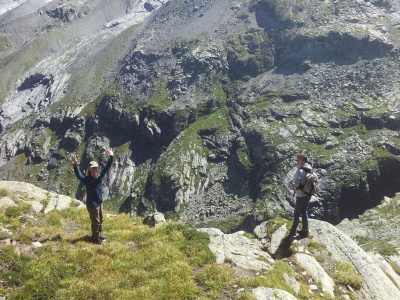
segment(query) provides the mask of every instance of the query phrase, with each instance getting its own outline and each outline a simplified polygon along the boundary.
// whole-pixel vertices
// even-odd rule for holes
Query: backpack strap
[[[307,168],[303,167],[300,168],[300,169],[305,171],[307,173],[305,174],[310,173],[312,172],[312,168],[311,170]],[[303,190],[305,185],[306,184],[302,184],[300,183],[298,188],[296,188],[304,192],[305,193]]]

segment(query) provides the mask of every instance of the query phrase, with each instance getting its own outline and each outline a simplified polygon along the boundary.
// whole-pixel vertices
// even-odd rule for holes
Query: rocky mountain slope
[[[307,152],[321,180],[322,193],[312,199],[311,216],[336,224],[378,204],[385,195],[392,197],[399,190],[399,92],[400,3],[391,0],[301,1],[256,0],[252,1],[204,0],[146,1],[50,1],[3,3],[0,17],[1,93],[0,174],[6,180],[21,180],[84,199],[84,190],[75,181],[68,162],[69,152],[80,154],[82,170],[92,158],[104,162],[104,149],[109,146],[116,148],[117,158],[105,183],[109,208],[132,214],[145,214],[157,210],[183,223],[217,227],[226,231],[242,228],[252,228],[264,220],[292,214],[293,198],[289,183],[294,170],[294,156],[301,151]]]
[[[282,299],[398,299],[400,295],[400,241],[397,233],[388,231],[386,238],[390,238],[394,250],[390,253],[382,247],[366,251],[362,241],[364,249],[339,228],[350,228],[346,222],[336,227],[324,221],[310,220],[310,237],[288,237],[289,221],[278,218],[266,221],[256,227],[253,234],[242,231],[226,234],[215,228],[204,228],[196,229],[203,234],[197,236],[195,230],[170,222],[151,228],[141,224],[141,219],[130,219],[124,214],[106,214],[104,230],[109,238],[104,245],[92,245],[85,237],[90,231],[89,218],[83,204],[75,199],[43,190],[30,184],[20,182],[2,181],[0,185],[0,295],[12,299],[36,296],[43,299],[60,298],[65,295],[82,299],[89,293],[93,297],[101,298],[126,299],[128,295],[137,299],[159,299],[161,291],[163,297],[177,299],[239,299],[243,300]],[[400,209],[400,194],[393,198],[386,198],[376,210],[375,219],[387,220],[386,214]],[[186,256],[180,256],[175,274],[169,273],[177,258],[177,245]],[[104,276],[109,281],[105,286],[101,284]],[[191,277],[183,283],[182,275]],[[369,211],[360,220],[371,216]],[[189,289],[192,280],[196,288]],[[188,267],[187,257],[193,262]],[[99,269],[103,276],[96,275]],[[91,262],[91,256],[98,258]],[[397,218],[392,224],[399,223]]]

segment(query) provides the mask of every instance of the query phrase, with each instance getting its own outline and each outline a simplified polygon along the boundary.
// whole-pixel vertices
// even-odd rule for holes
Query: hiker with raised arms
[[[103,216],[103,204],[102,185],[101,181],[104,176],[110,168],[112,164],[114,152],[110,147],[107,151],[109,155],[108,161],[105,167],[100,170],[97,162],[93,161],[90,162],[87,170],[86,175],[80,173],[77,166],[79,162],[78,158],[76,154],[72,154],[70,158],[71,162],[73,166],[76,177],[85,185],[87,194],[86,199],[86,206],[90,217],[91,223],[92,239],[93,243],[97,244],[101,244],[105,241],[105,237],[101,235],[102,230]]]

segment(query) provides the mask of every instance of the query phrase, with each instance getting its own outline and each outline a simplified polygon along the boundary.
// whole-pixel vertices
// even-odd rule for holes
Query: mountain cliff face
[[[115,147],[117,157],[104,185],[110,208],[132,214],[145,214],[156,209],[184,223],[200,226],[210,225],[228,230],[253,226],[265,219],[291,214],[293,201],[289,185],[294,169],[294,158],[299,151],[308,153],[321,181],[322,193],[311,200],[312,217],[337,223],[379,203],[384,195],[391,196],[399,190],[400,142],[398,132],[400,126],[398,93],[399,87],[400,4],[395,1],[288,1],[259,0],[249,1],[205,0],[191,1],[70,1],[61,2],[45,1],[35,3],[5,1],[0,11],[1,88],[0,143],[0,175],[7,180],[21,180],[84,199],[84,191],[75,181],[68,162],[69,153],[76,152],[81,158],[82,170],[92,158],[104,162],[104,148]]]

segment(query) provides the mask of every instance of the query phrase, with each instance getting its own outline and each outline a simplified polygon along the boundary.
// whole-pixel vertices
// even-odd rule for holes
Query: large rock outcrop
[[[54,209],[61,210],[70,207],[85,207],[83,203],[80,201],[67,196],[44,190],[28,183],[11,181],[0,181],[0,190],[2,190],[2,194],[8,195],[0,198],[1,207],[5,205],[8,207],[16,205],[16,202],[23,201],[31,205],[34,212],[38,213],[40,212],[47,213]]]
[[[325,245],[334,259],[350,263],[354,266],[363,279],[364,282],[362,287],[371,298],[372,299],[395,299],[400,298],[400,290],[377,262],[375,258],[368,254],[351,239],[346,235],[335,227],[325,222],[312,219],[309,225],[312,232],[315,233],[314,238],[317,241]]]
[[[210,249],[216,256],[217,263],[222,264],[226,262],[232,263],[241,268],[248,270],[255,270],[259,271],[272,269],[273,260],[269,254],[260,249],[262,246],[260,242],[256,240],[250,240],[243,235],[244,232],[238,232],[231,234],[225,234],[218,229],[212,228],[202,228],[198,230],[209,234],[211,238]]]
[[[284,230],[288,232],[287,225],[276,226],[278,221],[272,220],[262,227],[268,227],[268,236],[260,239],[250,239],[241,232],[230,234],[223,234],[220,230],[211,228],[203,228],[199,230],[210,234],[210,250],[216,255],[217,263],[230,265],[233,267],[255,272],[250,276],[265,278],[272,275],[275,281],[278,276],[287,283],[287,290],[274,289],[273,286],[260,287],[253,290],[254,296],[258,299],[296,299],[300,292],[299,282],[295,279],[290,277],[288,273],[293,272],[301,284],[308,284],[309,293],[316,297],[319,293],[325,297],[332,299],[340,295],[346,298],[350,294],[358,299],[371,299],[376,300],[397,299],[400,294],[398,274],[394,271],[388,257],[383,257],[375,253],[367,253],[353,240],[334,226],[326,222],[312,219],[309,225],[311,234],[308,238],[300,237],[289,237],[280,233]],[[354,268],[355,273],[346,273],[349,279],[345,282],[337,276],[338,264],[346,264]],[[284,271],[275,271],[277,264],[284,262],[289,267]],[[274,250],[274,239],[280,239],[279,251]],[[356,276],[362,279],[360,285],[353,285]],[[261,273],[264,269],[272,273]],[[254,264],[254,259],[259,262]]]

